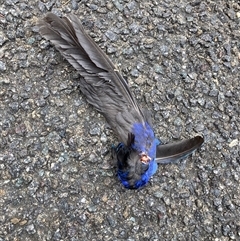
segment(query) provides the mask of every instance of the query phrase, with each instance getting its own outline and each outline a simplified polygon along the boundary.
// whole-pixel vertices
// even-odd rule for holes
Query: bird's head
[[[126,146],[125,145],[121,143],[115,148],[115,152],[114,157],[117,161],[117,175],[124,187],[131,189],[136,189],[140,188],[146,184],[157,169],[157,165],[154,159],[152,159],[144,153],[140,153],[132,148],[131,144]]]

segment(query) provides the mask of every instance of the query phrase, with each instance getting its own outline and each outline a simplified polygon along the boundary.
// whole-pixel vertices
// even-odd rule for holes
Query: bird
[[[76,15],[70,14],[60,17],[53,13],[49,12],[44,17],[39,19],[37,23],[38,31],[42,37],[49,41],[77,71],[80,75],[79,80],[81,92],[85,95],[87,101],[99,111],[105,118],[108,123],[115,132],[120,142],[117,146],[112,146],[112,155],[116,169],[117,177],[125,188],[132,189],[138,189],[145,186],[156,172],[158,168],[158,164],[163,164],[176,163],[180,160],[188,156],[202,145],[204,141],[204,137],[198,135],[192,138],[179,141],[167,144],[163,144],[155,135],[152,126],[150,111],[144,110],[137,102],[131,91],[127,81],[123,77],[108,57],[95,42],[85,31],[80,21]]]

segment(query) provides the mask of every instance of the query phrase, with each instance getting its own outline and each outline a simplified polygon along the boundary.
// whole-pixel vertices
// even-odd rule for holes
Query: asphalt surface
[[[240,135],[239,108],[240,84],[240,3],[236,1],[185,0],[145,1],[102,1],[53,0],[49,1],[19,0],[2,0],[0,6],[0,241],[57,240],[172,240],[208,240],[217,241],[240,240],[240,166],[239,149]],[[61,56],[49,42],[43,39],[37,32],[36,21],[49,11],[62,15],[71,12],[79,16],[86,30],[109,56],[116,66],[127,79],[136,97],[143,107],[151,110],[156,134],[164,143],[194,136],[198,134],[204,135],[205,142],[201,149],[185,160],[175,165],[160,165],[157,173],[146,187],[138,191],[124,189],[117,179],[115,171],[112,167],[110,149],[112,144],[117,144],[118,140],[101,115],[90,106],[79,91],[78,74]]]

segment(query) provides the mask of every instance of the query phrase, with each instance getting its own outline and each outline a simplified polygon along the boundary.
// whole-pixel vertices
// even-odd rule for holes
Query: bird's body
[[[40,34],[52,43],[68,61],[80,74],[80,88],[82,92],[86,97],[88,102],[104,115],[107,121],[118,136],[121,143],[118,147],[114,149],[114,157],[117,162],[118,176],[124,186],[128,188],[138,188],[146,184],[157,169],[157,160],[156,155],[159,142],[155,137],[151,124],[150,116],[140,108],[130,90],[128,84],[114,66],[110,60],[89,36],[85,32],[80,22],[75,15],[71,14],[67,17],[60,18],[54,14],[48,13],[44,19],[39,21],[38,25]],[[193,147],[189,140],[187,148],[181,148],[181,141],[177,145],[182,153],[181,157],[186,156],[202,144],[203,139],[198,139]],[[175,155],[174,161],[180,156],[172,150],[171,155]],[[167,163],[166,158],[162,157],[162,163]]]

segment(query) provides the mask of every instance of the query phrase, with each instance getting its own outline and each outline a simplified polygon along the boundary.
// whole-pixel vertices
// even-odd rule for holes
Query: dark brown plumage
[[[127,83],[109,59],[90,37],[86,34],[78,18],[74,15],[70,14],[66,17],[61,18],[52,13],[48,13],[44,19],[39,21],[38,24],[40,34],[54,45],[66,59],[80,74],[82,78],[80,78],[80,88],[82,92],[86,97],[88,102],[94,106],[97,110],[103,114],[108,122],[124,144],[127,144],[128,133],[131,133],[131,130],[134,123],[139,122],[144,124],[146,120],[144,113],[138,105],[129,88]]]
[[[196,136],[196,137],[189,139],[187,139],[176,142],[163,145],[159,145],[157,146],[156,155],[156,162],[160,164],[166,164],[173,163],[179,160],[185,158],[198,148],[203,144],[204,140],[201,136]]]

